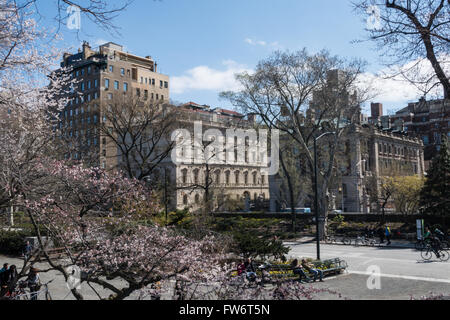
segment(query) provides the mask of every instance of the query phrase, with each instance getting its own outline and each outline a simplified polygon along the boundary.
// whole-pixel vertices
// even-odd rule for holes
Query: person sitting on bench
[[[304,259],[302,261],[302,266],[306,271],[314,274],[314,278],[313,281],[316,282],[317,280],[318,275],[319,277],[320,282],[323,282],[323,271],[315,268],[313,264],[309,263]]]
[[[311,282],[311,280],[306,274],[302,266],[298,264],[298,260],[296,259],[292,262],[291,266],[293,270],[294,274],[298,274],[299,276],[299,280],[300,284],[302,282],[302,278],[306,278],[306,282]]]

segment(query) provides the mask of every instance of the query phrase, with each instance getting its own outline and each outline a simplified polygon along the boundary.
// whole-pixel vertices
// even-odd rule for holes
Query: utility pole
[[[164,195],[165,213],[165,223],[167,227],[168,219],[168,211],[167,194],[168,194],[167,189],[167,168],[164,168]]]
[[[334,134],[331,132],[327,132],[314,139],[314,169],[315,175],[314,173],[315,204],[315,209],[316,231],[316,240],[317,256],[317,260],[320,260],[320,236],[319,227],[320,225],[319,220],[318,187],[318,175],[317,154],[317,141],[324,136],[328,135],[329,134]]]

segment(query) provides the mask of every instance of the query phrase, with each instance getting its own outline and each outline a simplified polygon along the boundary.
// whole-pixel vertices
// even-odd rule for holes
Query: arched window
[[[194,184],[198,184],[199,182],[199,169],[195,169],[193,172],[194,176]]]
[[[227,181],[225,181],[227,185],[230,184],[230,171],[226,171],[225,174],[225,180]]]
[[[185,184],[187,183],[187,174],[188,170],[187,169],[183,169],[182,172],[182,183]]]
[[[252,176],[253,174],[253,185],[257,185],[257,172],[253,172]]]
[[[248,172],[245,172],[244,175],[244,181],[245,185],[248,185]]]
[[[240,181],[240,173],[239,171],[235,171],[235,184],[238,185],[239,185]]]
[[[220,184],[220,172],[218,169],[215,173],[215,182],[216,184]]]

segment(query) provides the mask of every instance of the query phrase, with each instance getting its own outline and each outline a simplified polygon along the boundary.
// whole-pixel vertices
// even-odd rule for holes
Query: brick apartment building
[[[157,64],[150,56],[141,57],[125,52],[122,46],[111,42],[102,45],[94,51],[86,41],[77,54],[65,54],[61,63],[62,68],[71,68],[72,76],[77,82],[76,87],[71,89],[72,93],[70,102],[60,114],[59,128],[66,137],[74,140],[77,145],[72,153],[65,156],[76,160],[84,158],[89,152],[91,164],[111,169],[115,164],[115,149],[108,147],[106,139],[102,138],[99,128],[101,122],[106,120],[103,115],[110,101],[120,95],[134,95],[155,101],[169,101],[170,94],[169,87],[169,77],[157,72]]]
[[[393,115],[383,115],[383,106],[379,103],[372,103],[372,112],[370,120],[373,124],[380,126],[383,130],[390,130],[396,132],[405,132],[410,136],[416,137],[422,140],[424,145],[424,155],[427,168],[429,162],[436,154],[439,151],[443,136],[450,138],[450,99],[433,100],[427,101],[423,98],[415,103],[409,103],[408,106],[398,111]]]

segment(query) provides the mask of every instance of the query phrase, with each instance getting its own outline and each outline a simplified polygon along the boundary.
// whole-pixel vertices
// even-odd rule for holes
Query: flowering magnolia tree
[[[44,257],[53,270],[60,271],[67,281],[71,275],[69,267],[74,266],[81,268],[83,281],[89,285],[96,284],[112,292],[111,299],[123,299],[152,284],[163,283],[176,277],[185,281],[209,281],[220,270],[221,250],[213,237],[205,237],[199,241],[179,234],[174,230],[142,223],[143,219],[150,217],[157,212],[158,208],[151,193],[138,181],[125,178],[119,173],[107,173],[97,168],[86,169],[79,165],[68,165],[59,161],[47,161],[40,164],[36,169],[40,176],[42,188],[38,188],[28,195],[22,195],[20,205],[24,207],[35,228],[40,246],[39,255]],[[53,258],[41,234],[44,230],[56,245],[64,249],[66,259]],[[72,288],[73,295],[78,299],[84,299],[78,288]],[[107,298],[98,294],[99,298]]]

